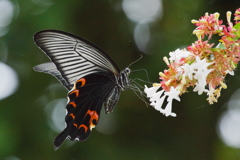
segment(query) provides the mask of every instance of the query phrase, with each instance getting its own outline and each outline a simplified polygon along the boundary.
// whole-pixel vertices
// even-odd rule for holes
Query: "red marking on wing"
[[[72,117],[72,119],[75,119],[75,115],[72,113],[68,115]]]
[[[97,120],[95,121],[98,122],[99,117],[97,112],[95,111],[87,110],[89,111],[85,114],[87,115],[87,113],[90,117],[89,123],[90,125],[90,129],[93,130],[91,129],[95,127],[95,125],[93,124],[93,120]]]
[[[86,79],[84,78],[82,78],[78,80],[77,79],[76,83],[81,82],[82,83],[81,87],[83,87],[86,83]]]
[[[79,127],[76,123],[73,123],[73,127],[74,126],[79,129],[82,128],[84,128],[84,132],[86,133],[88,129],[88,128],[85,124],[81,124]]]
[[[78,127],[79,126],[75,123],[73,123],[73,127],[74,125],[77,129]]]
[[[81,127],[84,128],[84,132],[86,133],[88,129],[88,127],[86,125],[82,124],[79,126],[79,130]]]
[[[79,126],[75,123],[73,123],[74,126],[79,129],[83,127],[85,134],[90,127],[90,130],[95,127],[95,124],[93,124],[94,119],[95,120],[97,121],[94,123],[98,122],[99,116],[97,112],[95,111],[88,110],[86,114],[86,116],[88,115],[90,116],[89,123],[89,127],[84,124],[82,124]],[[70,116],[74,119],[75,119],[75,115],[72,113],[68,115]]]
[[[76,107],[76,103],[74,102],[69,102],[69,105],[71,105],[75,108]]]
[[[77,90],[74,90],[68,94],[70,95],[75,93],[76,97],[80,96],[79,95],[79,90],[75,89]]]

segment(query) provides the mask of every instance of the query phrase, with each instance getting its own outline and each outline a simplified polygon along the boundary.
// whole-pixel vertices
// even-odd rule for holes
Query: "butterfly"
[[[100,111],[103,105],[104,106],[105,112],[108,113],[112,112],[119,99],[121,91],[128,89],[138,90],[137,86],[131,84],[129,77],[131,70],[127,67],[121,72],[115,63],[105,52],[95,45],[88,41],[82,38],[72,34],[57,30],[43,30],[35,34],[34,37],[35,44],[47,55],[51,62],[41,64],[34,67],[34,70],[38,72],[42,72],[50,74],[57,78],[68,91],[68,101],[66,107],[67,112],[65,118],[66,127],[54,140],[54,145],[55,149],[58,149],[66,139],[82,141],[86,140],[94,127],[98,124],[100,116]]]

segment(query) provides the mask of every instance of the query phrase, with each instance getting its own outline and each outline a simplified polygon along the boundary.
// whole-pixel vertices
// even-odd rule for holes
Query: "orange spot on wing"
[[[75,115],[72,113],[68,115],[70,116],[74,119],[75,119]]]
[[[74,102],[69,102],[69,105],[72,105],[75,109],[76,107],[76,103]]]
[[[75,123],[73,123],[73,127],[74,125],[77,129],[78,127],[79,126]]]
[[[82,124],[79,126],[79,130],[81,127],[84,128],[84,132],[86,133],[88,129],[88,127],[86,125]]]
[[[70,92],[69,95],[76,93],[75,94],[77,98],[79,95],[79,90],[74,90]]]
[[[93,127],[94,129],[95,125],[94,123],[93,125],[93,120],[97,120],[95,121],[98,122],[99,116],[97,112],[95,111],[87,110],[89,111],[85,114],[87,115],[87,113],[90,117],[90,118],[89,122],[91,131]]]
[[[77,79],[76,83],[81,82],[82,85],[80,86],[83,87],[86,83],[86,79],[84,78],[82,78],[78,80]]]

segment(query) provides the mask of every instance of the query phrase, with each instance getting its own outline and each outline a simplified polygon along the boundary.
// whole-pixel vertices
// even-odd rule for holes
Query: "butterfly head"
[[[131,69],[129,68],[125,68],[123,72],[125,72],[125,73],[128,77],[131,71]]]

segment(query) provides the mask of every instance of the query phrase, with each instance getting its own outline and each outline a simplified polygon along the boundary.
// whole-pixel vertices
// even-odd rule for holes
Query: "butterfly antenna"
[[[133,64],[137,62],[141,59],[142,59],[143,55],[141,54],[140,53],[140,58],[139,58],[128,65],[130,66],[126,67],[128,68]]]
[[[139,99],[144,102],[147,107],[149,106],[149,103],[144,99],[147,98],[143,91],[140,90],[138,86],[140,84],[137,84],[136,82],[130,86],[132,90]]]
[[[140,81],[152,84],[152,82],[150,82],[148,73],[146,69],[138,69],[136,70],[131,70],[131,72],[142,71],[144,71],[146,75],[147,81],[142,80],[138,78],[134,78],[137,79]]]

